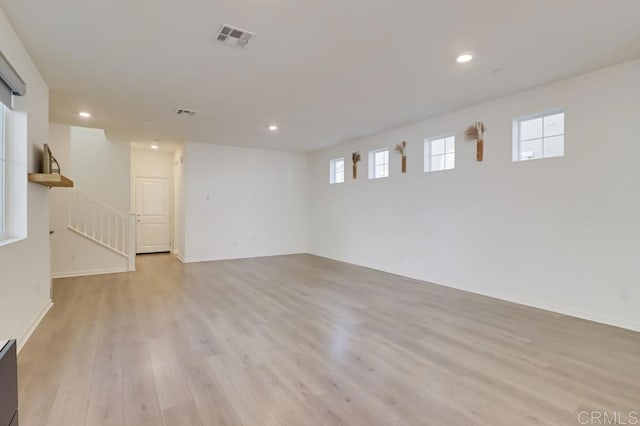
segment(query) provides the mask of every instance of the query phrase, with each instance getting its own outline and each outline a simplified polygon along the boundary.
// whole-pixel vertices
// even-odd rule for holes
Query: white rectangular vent
[[[196,112],[195,111],[182,108],[180,108],[176,110],[176,115],[181,116],[195,116]]]
[[[220,31],[217,36],[217,40],[221,42],[235,47],[244,48],[257,34],[250,32],[237,28],[227,25],[222,24]]]

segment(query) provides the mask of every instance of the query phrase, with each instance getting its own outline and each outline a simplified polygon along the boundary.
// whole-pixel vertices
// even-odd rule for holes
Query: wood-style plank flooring
[[[640,334],[308,255],[224,261],[184,265],[168,255],[138,256],[138,272],[56,280],[54,286],[54,305],[19,356],[20,424],[24,426],[127,425],[131,426],[294,425],[484,425],[578,424],[578,413],[583,410],[621,411],[623,418],[632,410],[640,411]]]

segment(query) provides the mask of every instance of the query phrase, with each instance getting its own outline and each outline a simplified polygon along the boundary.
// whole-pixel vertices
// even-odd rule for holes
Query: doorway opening
[[[177,156],[181,154],[181,146],[173,144],[166,144],[134,142],[131,146],[131,201],[136,217],[136,255],[167,252],[177,254],[175,241],[177,229],[176,212],[177,206],[175,202],[178,197],[175,192],[180,189],[174,184],[181,179],[175,176]]]

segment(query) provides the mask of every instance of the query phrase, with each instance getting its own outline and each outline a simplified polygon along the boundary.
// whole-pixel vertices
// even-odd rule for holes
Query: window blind
[[[0,102],[9,108],[13,107],[11,101],[12,95],[22,96],[26,94],[26,85],[4,55],[0,51]]]

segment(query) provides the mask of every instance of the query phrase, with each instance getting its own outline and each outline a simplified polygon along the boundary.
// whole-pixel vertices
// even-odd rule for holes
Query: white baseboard
[[[402,274],[397,271],[388,270],[377,268],[367,265],[359,264],[328,256],[314,253],[307,253],[315,256],[353,265],[401,276],[431,284],[437,285],[505,301],[572,317],[625,329],[640,332],[640,323],[628,319],[595,313],[586,311],[573,306],[560,305],[546,301],[520,298],[506,295],[480,291],[476,289],[471,290],[466,288],[428,281],[421,277]]]
[[[184,259],[180,257],[178,258],[184,263],[194,263],[216,261],[233,260],[237,260],[258,258],[262,258],[282,256],[286,256],[304,254],[310,254],[306,252],[286,252],[284,253],[273,254],[265,255],[243,256],[235,257],[210,257],[194,258]]]
[[[630,330],[640,332],[640,323],[617,317],[589,312],[570,306],[562,306],[544,301],[532,300],[523,300],[519,301],[506,299],[507,298],[497,297],[496,298],[556,313],[563,315],[612,326]]]
[[[187,263],[182,255],[176,252],[174,253],[175,255],[181,263]]]
[[[85,276],[99,275],[117,273],[129,272],[127,266],[123,267],[120,267],[101,269],[68,272],[56,273],[52,273],[52,278],[65,278]]]
[[[53,305],[53,302],[50,300],[41,313],[32,325],[18,342],[17,348],[17,352],[19,353],[32,335],[42,320],[49,311]]]

